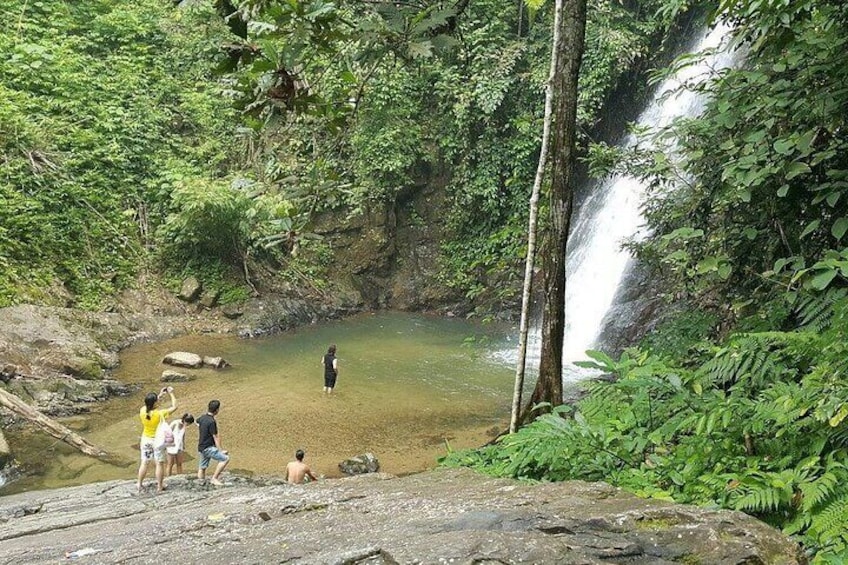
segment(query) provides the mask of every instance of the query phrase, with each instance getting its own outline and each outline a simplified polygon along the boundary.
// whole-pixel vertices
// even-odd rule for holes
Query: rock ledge
[[[230,485],[213,490],[191,479],[172,478],[164,495],[135,494],[133,481],[116,481],[50,491],[34,492],[0,498],[0,539],[3,563],[46,563],[84,554],[87,563],[211,562],[228,563],[429,563],[642,564],[698,563],[707,564],[796,564],[805,562],[797,546],[775,530],[743,513],[708,510],[639,499],[603,483],[573,482],[531,485],[510,480],[489,478],[467,470],[439,470],[398,478],[380,473],[299,486],[283,484],[279,479],[245,479],[229,477]]]

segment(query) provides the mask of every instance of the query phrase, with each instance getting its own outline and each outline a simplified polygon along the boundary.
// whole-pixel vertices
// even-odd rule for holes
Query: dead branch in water
[[[0,389],[0,405],[6,408],[42,429],[52,436],[74,447],[86,455],[101,459],[111,459],[110,453],[92,444],[78,434],[40,412],[27,404],[15,395]]]

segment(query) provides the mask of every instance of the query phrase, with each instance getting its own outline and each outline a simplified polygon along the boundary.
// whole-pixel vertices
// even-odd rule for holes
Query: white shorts
[[[151,461],[151,460],[160,463],[164,463],[166,460],[166,450],[164,446],[158,449],[154,449],[154,438],[150,438],[145,436],[141,436],[140,442],[141,462],[144,463]]]

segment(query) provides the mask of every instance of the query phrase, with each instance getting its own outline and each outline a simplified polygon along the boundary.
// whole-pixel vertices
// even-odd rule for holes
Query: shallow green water
[[[134,447],[140,434],[138,412],[146,392],[160,389],[161,359],[167,352],[179,350],[224,357],[232,366],[224,370],[180,370],[197,376],[196,381],[175,384],[179,415],[186,411],[202,415],[209,399],[216,398],[223,403],[218,419],[224,446],[232,455],[231,469],[262,474],[279,474],[296,449],[303,448],[316,473],[338,477],[338,461],[370,450],[380,459],[384,471],[401,474],[431,468],[446,449],[479,446],[508,425],[514,368],[497,361],[492,353],[503,346],[503,328],[482,327],[466,321],[402,313],[379,313],[310,326],[270,338],[250,340],[214,335],[191,336],[136,347],[124,352],[117,378],[143,386],[133,397],[113,400],[96,408],[98,412],[66,422],[94,442],[128,461],[125,467],[107,465],[82,456],[40,434],[10,438],[21,459],[39,467],[40,474],[9,486],[3,492],[67,485],[134,476],[138,452]],[[338,344],[339,376],[334,394],[324,395],[321,358],[330,342]],[[188,472],[195,471],[196,429],[187,434]]]

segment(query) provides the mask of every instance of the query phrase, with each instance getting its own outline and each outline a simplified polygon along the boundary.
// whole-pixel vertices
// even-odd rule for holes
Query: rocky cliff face
[[[465,302],[464,298],[437,281],[439,247],[445,236],[444,219],[446,215],[445,189],[448,179],[446,172],[432,172],[399,195],[396,201],[388,204],[375,204],[369,209],[341,219],[336,212],[327,212],[317,217],[311,229],[322,236],[334,251],[334,283],[349,289],[367,308],[388,308],[404,310],[427,310],[449,305],[453,308]]]
[[[414,563],[655,564],[796,564],[805,562],[797,546],[777,531],[742,513],[708,510],[640,499],[602,483],[571,482],[533,485],[481,476],[467,470],[439,470],[400,478],[379,474],[294,486],[272,480],[229,479],[229,485],[212,490],[190,479],[170,479],[169,490],[162,495],[136,494],[133,481],[111,482],[0,498],[0,540],[3,546],[2,563],[47,563],[82,556],[89,563],[147,563],[157,561],[183,563],[297,563],[380,564]]]

